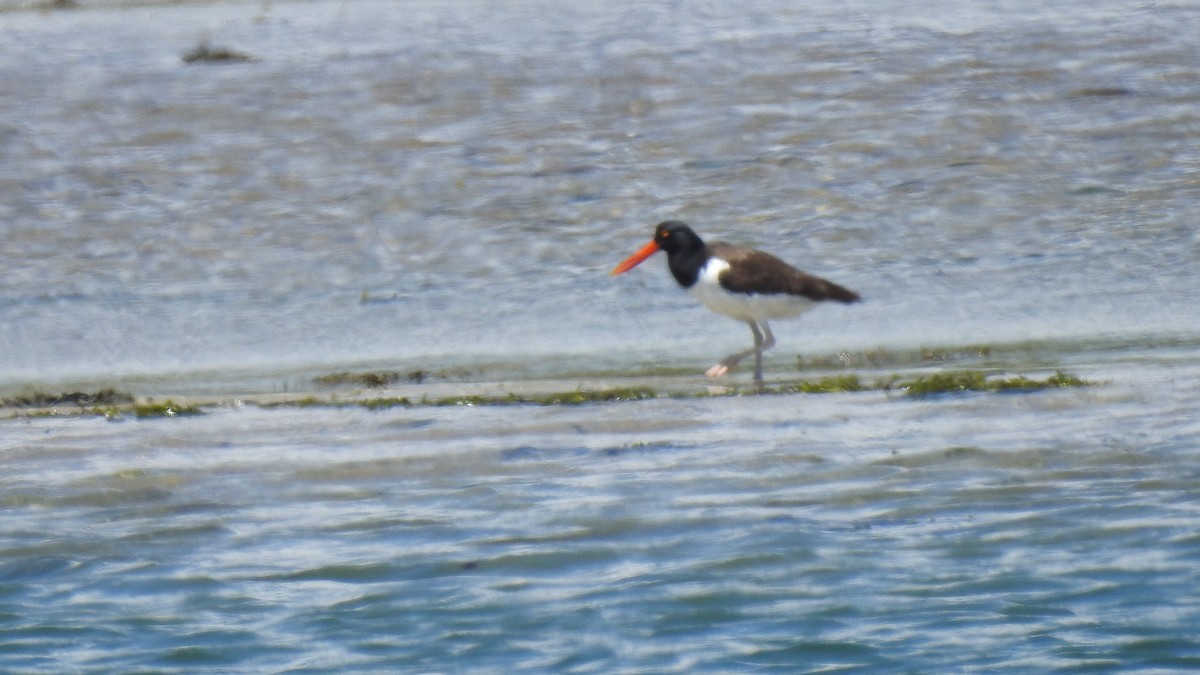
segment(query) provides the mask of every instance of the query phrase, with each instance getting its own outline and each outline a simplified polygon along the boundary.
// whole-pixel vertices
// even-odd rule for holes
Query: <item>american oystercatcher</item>
[[[666,251],[669,268],[676,281],[713,312],[746,322],[753,333],[754,347],[725,357],[706,371],[708,377],[722,377],[750,353],[755,355],[755,382],[762,383],[762,352],[776,344],[767,320],[796,317],[827,299],[850,304],[861,300],[858,294],[837,284],[801,271],[766,252],[718,242],[707,244],[687,225],[679,221],[665,221],[656,226],[654,239],[611,271],[614,276],[630,270],[658,251]]]

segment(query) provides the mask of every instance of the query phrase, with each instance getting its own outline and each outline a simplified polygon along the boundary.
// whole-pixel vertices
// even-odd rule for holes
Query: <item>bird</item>
[[[675,280],[710,310],[746,323],[753,333],[754,347],[726,356],[704,373],[711,378],[723,377],[746,356],[755,355],[754,380],[761,388],[763,352],[777,344],[767,321],[777,319],[794,318],[825,301],[835,301],[848,304],[861,301],[859,294],[835,283],[799,270],[772,254],[759,250],[720,242],[706,243],[686,224],[676,219],[657,224],[652,240],[609,272],[613,277],[627,272],[660,250],[666,252],[668,267]]]

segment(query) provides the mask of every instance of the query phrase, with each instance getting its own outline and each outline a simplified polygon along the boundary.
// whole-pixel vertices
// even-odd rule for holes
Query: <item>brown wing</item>
[[[779,293],[801,296],[815,301],[834,300],[846,303],[856,302],[861,299],[857,293],[822,278],[802,272],[774,256],[765,252],[718,242],[708,246],[713,255],[729,262],[732,268],[724,271],[719,280],[722,286],[733,292],[770,294]]]

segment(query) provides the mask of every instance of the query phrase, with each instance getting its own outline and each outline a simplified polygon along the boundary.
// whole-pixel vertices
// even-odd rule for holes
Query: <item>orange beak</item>
[[[635,267],[649,257],[660,250],[658,243],[652,240],[642,248],[617,266],[609,273],[614,276],[621,274]]]

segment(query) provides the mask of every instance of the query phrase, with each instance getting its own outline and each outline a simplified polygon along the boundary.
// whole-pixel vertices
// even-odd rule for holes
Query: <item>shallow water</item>
[[[255,669],[280,670],[636,670],[669,671],[867,667],[922,671],[1101,667],[1188,669],[1200,665],[1199,567],[1200,471],[1193,460],[1200,435],[1196,360],[1186,364],[1113,363],[1088,374],[1107,385],[1037,394],[952,396],[918,400],[880,393],[667,400],[564,407],[459,407],[386,410],[232,408],[196,418],[115,423],[89,417],[5,422],[4,547],[0,554],[0,603],[6,659],[11,670]]]
[[[1197,332],[1197,183],[1200,82],[1194,70],[1200,14],[1187,6],[1127,10],[1122,3],[1043,7],[1021,2],[958,14],[833,3],[799,11],[765,1],[727,10],[699,3],[498,7],[469,2],[387,2],[208,4],[116,10],[0,13],[5,49],[0,56],[0,220],[4,228],[0,387],[152,376],[217,389],[307,386],[306,376],[356,367],[513,372],[528,377],[650,363],[693,367],[746,344],[745,328],[700,312],[654,262],[617,280],[604,276],[666,217],[686,219],[703,234],[770,248],[789,261],[858,290],[869,302],[852,309],[832,307],[777,326],[782,348],[768,364],[790,365],[790,354],[884,347]],[[202,41],[243,51],[257,60],[231,65],[185,65],[180,57]]]
[[[0,663],[6,671],[677,671],[1194,669],[1200,665],[1198,436],[1200,151],[1199,11],[1188,5],[1011,2],[946,12],[898,3],[600,4],[360,1],[214,4],[0,12],[0,395],[112,385],[141,395],[201,394],[227,401],[199,417],[120,422],[91,417],[0,420]],[[269,409],[237,402],[249,394],[313,389],[315,376],[351,370],[425,370],[433,385],[591,381],[601,376],[681,377],[749,343],[744,326],[712,319],[674,286],[659,259],[615,280],[605,275],[667,217],[690,221],[701,233],[763,247],[860,292],[867,301],[779,323],[766,369],[773,380],[844,368],[868,378],[954,366],[1039,375],[1064,367],[1095,386],[1030,394],[965,394],[916,399],[898,392],[677,399],[583,405]],[[180,56],[204,40],[251,55],[248,63],[185,65]]]

